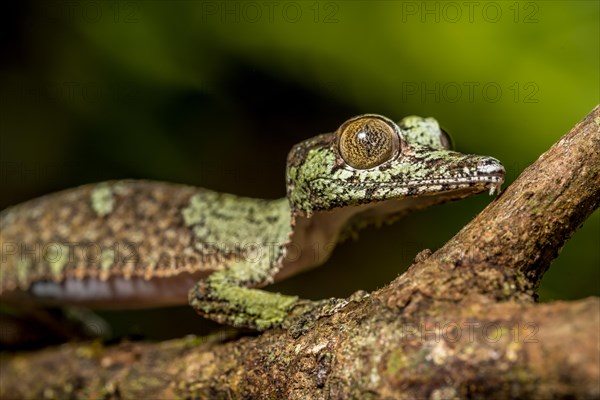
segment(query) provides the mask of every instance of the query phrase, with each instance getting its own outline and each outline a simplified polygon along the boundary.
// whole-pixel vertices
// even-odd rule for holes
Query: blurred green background
[[[458,151],[495,156],[506,165],[509,183],[599,102],[599,1],[470,2],[370,1],[68,1],[15,1],[3,4],[0,82],[2,208],[50,192],[90,182],[122,178],[143,178],[185,183],[242,195],[269,198],[284,196],[285,156],[293,144],[316,134],[334,130],[348,117],[362,113],[380,113],[397,120],[410,114],[436,117],[453,137]],[[416,214],[393,226],[363,231],[358,241],[343,242],[326,265],[272,287],[277,290],[313,298],[345,296],[358,289],[372,290],[382,286],[403,271],[422,248],[437,249],[493,199],[483,195]],[[600,295],[600,216],[597,211],[567,244],[541,283],[541,301]],[[137,333],[151,337],[169,337],[212,329],[186,307],[132,314],[104,313],[119,334]],[[171,322],[179,318],[183,322],[164,324],[165,312]]]

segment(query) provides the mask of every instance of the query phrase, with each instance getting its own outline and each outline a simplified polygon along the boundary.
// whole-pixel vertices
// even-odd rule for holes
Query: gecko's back
[[[0,213],[0,241],[1,247],[0,292],[3,296],[26,290],[41,296],[91,304],[117,300],[157,303],[185,303],[188,290],[199,277],[206,276],[227,261],[227,255],[212,251],[210,255],[199,251],[192,229],[187,225],[182,211],[187,207],[194,195],[214,192],[189,186],[149,181],[121,181],[87,185],[42,197],[5,210]]]

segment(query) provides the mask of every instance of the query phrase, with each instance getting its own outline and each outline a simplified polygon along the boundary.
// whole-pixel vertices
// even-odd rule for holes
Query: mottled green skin
[[[491,157],[461,154],[445,147],[450,145],[450,140],[439,128],[436,121],[431,118],[407,117],[398,124],[407,128],[400,130],[401,142],[401,150],[397,156],[379,166],[365,170],[360,170],[350,167],[341,159],[337,147],[337,133],[321,135],[301,143],[293,148],[288,159],[288,197],[294,211],[309,215],[313,212],[401,198],[448,194],[449,199],[453,197],[452,192],[458,189],[473,188],[474,192],[481,191],[482,186],[502,184],[504,172],[499,162]],[[498,171],[492,175],[477,169],[481,165],[497,166]]]
[[[112,301],[122,305],[143,304],[156,305],[169,303],[161,297],[178,285],[188,285],[180,277],[201,279],[189,292],[188,301],[198,313],[219,322],[262,330],[281,325],[299,333],[312,320],[346,305],[344,300],[309,301],[254,289],[272,282],[281,269],[301,270],[323,262],[326,257],[310,257],[309,241],[339,241],[345,231],[378,220],[389,220],[395,215],[488,190],[493,191],[502,184],[504,171],[498,161],[489,157],[466,155],[451,151],[449,139],[432,118],[407,117],[397,125],[385,117],[373,116],[387,122],[399,138],[400,147],[390,158],[374,168],[360,170],[350,167],[340,155],[338,147],[339,132],[316,136],[298,144],[289,152],[287,168],[287,197],[279,200],[250,199],[188,186],[146,181],[120,181],[88,185],[43,197],[0,212],[0,242],[3,251],[0,273],[0,295],[30,291],[37,296],[49,285],[59,300],[94,302],[103,293],[101,302]],[[100,250],[94,260],[79,258],[73,243],[93,243]],[[68,282],[106,283],[110,290],[87,289],[76,293]],[[56,248],[61,257],[37,257],[30,249],[39,249],[49,244]],[[117,292],[128,280],[145,287],[144,291],[127,293]],[[135,243],[135,257],[123,257],[123,246]],[[289,253],[294,246],[307,257],[294,260]],[[372,206],[369,213],[364,213],[364,205]],[[181,301],[177,292],[171,300]],[[185,286],[178,291],[184,293],[190,286]]]
[[[195,245],[199,250],[204,252],[207,248],[224,253],[239,254],[251,252],[257,253],[269,251],[269,247],[287,242],[290,231],[290,209],[289,202],[283,199],[273,201],[245,198],[232,195],[206,191],[196,194],[191,198],[188,206],[181,211],[186,225],[192,229],[197,240]]]

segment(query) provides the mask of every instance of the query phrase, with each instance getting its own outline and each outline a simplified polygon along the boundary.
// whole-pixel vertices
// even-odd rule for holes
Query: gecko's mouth
[[[435,191],[439,186],[439,192],[443,193],[457,189],[482,187],[484,190],[489,188],[489,194],[500,193],[501,187],[504,182],[505,174],[505,169],[499,161],[493,158],[489,157],[479,161],[474,171],[466,171],[463,173],[458,173],[451,177],[427,179],[413,182],[413,185],[419,186],[427,186]]]
[[[355,188],[365,190],[365,198],[370,198],[371,200],[355,207],[354,212],[357,219],[370,220],[384,220],[391,221],[408,213],[435,205],[468,197],[488,190],[489,194],[500,193],[501,187],[504,182],[505,168],[496,160],[489,158],[490,162],[479,164],[477,169],[469,174],[457,174],[447,177],[420,179],[398,182],[354,182]]]
[[[405,186],[419,188],[423,188],[424,189],[422,194],[428,194],[425,192],[430,192],[432,195],[441,194],[452,191],[473,188],[473,189],[482,188],[481,192],[489,188],[489,194],[500,193],[502,184],[504,183],[504,175],[492,175],[469,177],[446,178],[423,180],[416,180],[402,185]]]
[[[380,182],[376,181],[358,182],[352,184],[355,189],[370,191],[384,190],[389,191],[396,189],[406,189],[406,192],[400,197],[413,197],[423,195],[440,195],[458,190],[472,193],[473,191],[480,192],[489,189],[489,194],[499,193],[504,180],[504,174],[463,177],[421,179],[399,182]]]
[[[470,192],[479,192],[489,189],[489,194],[500,193],[501,187],[504,182],[505,174],[505,169],[499,161],[491,157],[487,157],[477,163],[476,167],[472,169],[455,170],[450,176],[438,177],[421,178],[403,181],[391,181],[387,182],[371,181],[357,182],[353,183],[355,188],[373,191],[380,189],[388,191],[392,191],[395,189],[403,189],[403,196],[410,197],[425,195],[442,195],[456,190],[471,189]]]
[[[478,186],[486,186],[492,189],[500,189],[500,188],[504,181],[504,175],[489,175],[487,176],[458,177],[444,178],[420,179],[402,182],[363,182],[355,184],[357,187],[370,188],[375,186],[380,187],[392,188],[395,187],[399,188],[402,187],[414,188],[425,187],[432,188],[440,186],[444,186],[443,191],[448,190]]]

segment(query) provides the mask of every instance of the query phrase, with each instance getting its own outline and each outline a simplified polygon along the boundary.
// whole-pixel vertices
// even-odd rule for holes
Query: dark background
[[[247,196],[274,198],[284,196],[285,156],[293,144],[319,133],[335,130],[345,119],[360,113],[379,113],[397,120],[410,114],[436,117],[452,135],[458,151],[495,156],[506,165],[509,183],[599,102],[599,3],[595,1],[474,2],[368,1],[160,1],[10,1],[2,4],[0,86],[1,208],[44,194],[90,182],[122,178],[143,178],[184,183]],[[393,226],[363,231],[358,241],[343,242],[326,265],[275,286],[273,290],[315,298],[345,296],[358,289],[374,290],[400,274],[422,248],[438,248],[493,199],[484,195],[414,214]],[[571,239],[542,281],[541,301],[600,295],[600,216],[597,211]],[[157,338],[204,332],[211,327],[185,307],[135,313],[103,312],[118,335],[135,333]]]

